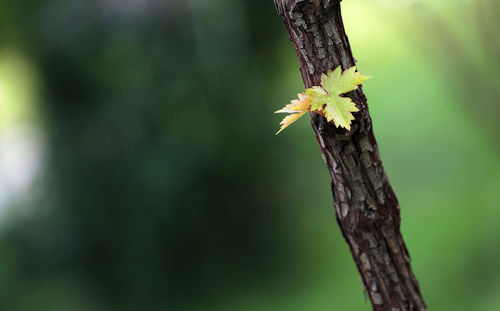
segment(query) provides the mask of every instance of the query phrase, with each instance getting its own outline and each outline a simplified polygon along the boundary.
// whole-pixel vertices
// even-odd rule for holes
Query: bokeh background
[[[370,310],[352,259],[335,222],[328,176],[306,116],[276,137],[280,116],[272,114],[303,89],[295,53],[271,0],[44,0],[1,0],[0,5],[0,309],[5,311],[60,310],[249,310]],[[500,20],[500,2],[496,0],[343,0],[343,16],[360,71],[374,76],[365,87],[384,164],[402,207],[402,228],[426,302],[432,310],[458,310],[493,311],[500,310],[500,121]]]

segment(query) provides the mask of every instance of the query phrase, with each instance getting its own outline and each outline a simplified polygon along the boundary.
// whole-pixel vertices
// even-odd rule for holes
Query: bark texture
[[[311,123],[325,162],[331,175],[331,184],[337,221],[349,246],[374,310],[381,311],[426,310],[426,306],[422,298],[417,281],[411,269],[409,255],[400,231],[400,207],[383,168],[374,134],[365,96],[360,86],[358,89],[347,94],[361,111],[354,114],[355,118],[350,132],[337,128],[323,117],[315,113],[311,113]],[[306,87],[320,85],[321,74],[329,71],[340,65],[345,69],[352,67],[355,63],[343,25],[339,0],[274,0],[275,6],[289,33],[299,58],[302,77]]]

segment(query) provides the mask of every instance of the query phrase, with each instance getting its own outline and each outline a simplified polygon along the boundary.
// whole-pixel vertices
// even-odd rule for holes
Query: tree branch
[[[350,131],[336,127],[321,116],[312,111],[311,122],[316,138],[330,173],[332,190],[337,220],[343,235],[348,244],[366,290],[369,294],[374,310],[381,311],[426,310],[426,306],[422,298],[417,281],[411,269],[409,255],[400,231],[400,213],[398,201],[391,187],[381,162],[377,145],[372,129],[372,121],[369,114],[366,98],[361,87],[347,94],[360,110],[356,114]],[[344,70],[355,65],[348,39],[345,33],[340,10],[340,0],[274,0],[277,10],[289,33],[299,58],[302,77],[306,87],[320,85],[321,74],[330,71],[341,64]]]

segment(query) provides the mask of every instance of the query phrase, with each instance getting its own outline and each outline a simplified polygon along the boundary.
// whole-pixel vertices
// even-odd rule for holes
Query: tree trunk
[[[332,180],[331,184],[337,220],[344,237],[349,246],[374,310],[380,311],[426,310],[426,306],[422,298],[417,281],[411,269],[409,255],[400,231],[400,207],[383,168],[374,134],[365,96],[360,86],[358,89],[347,94],[353,100],[360,111],[354,114],[355,118],[350,132],[336,127],[319,114],[311,113],[311,121],[314,132]],[[343,25],[339,0],[274,0],[278,12],[287,28],[298,55],[303,80],[306,87],[320,85],[321,74],[329,71],[340,65],[345,69],[352,67],[355,63]]]

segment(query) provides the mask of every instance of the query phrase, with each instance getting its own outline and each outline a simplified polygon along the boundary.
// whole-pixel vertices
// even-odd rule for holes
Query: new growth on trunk
[[[336,216],[341,231],[349,247],[374,310],[381,311],[426,310],[426,306],[421,295],[418,283],[411,269],[409,255],[400,231],[400,207],[383,168],[373,131],[366,98],[361,87],[347,94],[354,102],[358,108],[350,131],[337,127],[319,114],[311,112],[311,122],[315,135],[331,177],[331,186]],[[306,88],[316,85],[320,85],[321,75],[341,65],[344,70],[356,65],[343,25],[339,0],[274,0],[275,6],[289,33],[300,63],[301,74]]]

